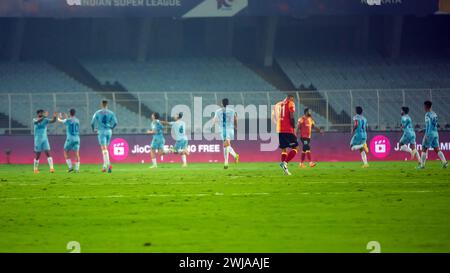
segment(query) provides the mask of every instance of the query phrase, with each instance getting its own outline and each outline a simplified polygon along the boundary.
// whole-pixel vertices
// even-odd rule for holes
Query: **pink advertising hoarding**
[[[322,135],[318,134],[314,135],[311,143],[314,161],[322,162],[349,161],[359,161],[360,157],[357,152],[350,151],[349,146],[351,135],[347,133],[326,133]],[[109,149],[113,163],[150,163],[150,149],[151,135],[114,135]],[[369,134],[368,143],[370,148],[369,161],[389,161],[404,160],[409,157],[406,153],[398,151],[398,141],[401,136],[401,132],[373,132]],[[10,163],[15,164],[33,164],[33,136],[0,136],[0,164]],[[243,140],[234,142],[235,150],[240,154],[242,162],[279,162],[279,150],[262,151],[260,144],[267,143],[259,140]],[[223,159],[221,141],[189,140],[189,146],[191,153],[189,157],[189,162],[221,162]],[[100,163],[102,158],[96,135],[81,136],[81,148],[80,152],[83,164]],[[64,163],[63,152],[63,146],[66,136],[49,136],[53,156],[56,163]],[[446,156],[450,159],[450,132],[440,132],[440,145]],[[164,157],[164,162],[180,162],[179,155],[169,154]],[[165,139],[168,146],[175,144],[169,134]],[[418,134],[418,142],[421,143],[422,135]],[[435,158],[434,153],[430,153],[430,160]]]

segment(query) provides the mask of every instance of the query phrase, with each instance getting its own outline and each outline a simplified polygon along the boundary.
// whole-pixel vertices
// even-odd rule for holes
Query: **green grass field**
[[[65,245],[70,241],[79,241],[82,252],[365,252],[368,241],[379,241],[382,252],[450,252],[450,171],[441,169],[439,162],[429,162],[426,170],[416,170],[413,162],[372,163],[370,169],[361,169],[359,163],[321,163],[316,168],[300,169],[295,165],[290,166],[293,176],[285,177],[277,164],[263,163],[252,164],[242,163],[225,171],[220,164],[192,164],[185,170],[177,164],[162,164],[158,169],[150,170],[147,165],[115,165],[113,174],[99,173],[99,166],[84,165],[80,174],[67,174],[64,166],[56,166],[56,174],[50,174],[46,165],[41,165],[41,174],[32,174],[32,166],[14,165],[0,165],[0,252],[68,252]]]

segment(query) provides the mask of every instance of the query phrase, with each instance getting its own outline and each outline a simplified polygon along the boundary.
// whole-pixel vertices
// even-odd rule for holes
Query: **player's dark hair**
[[[428,109],[430,109],[432,106],[432,102],[428,100],[424,102],[424,106]]]
[[[180,120],[183,116],[183,113],[181,111],[178,115],[178,117]]]
[[[155,119],[160,119],[160,114],[158,112],[154,112],[153,115]]]
[[[223,107],[227,107],[229,105],[229,101],[228,98],[224,98],[223,100],[222,98],[222,103]]]
[[[401,108],[404,113],[407,114],[409,113],[409,107],[405,107],[405,106]]]
[[[287,97],[288,99],[293,98],[295,98],[294,94],[288,94]]]
[[[108,105],[108,101],[106,100],[102,100],[102,104],[104,107]]]
[[[304,110],[304,114],[307,114],[308,113],[310,109],[309,108],[305,108]]]
[[[363,108],[361,106],[357,106],[355,109],[356,113],[359,115],[361,115],[363,112]]]
[[[76,112],[76,110],[72,108],[72,109],[69,110],[69,112],[71,116],[75,116]]]
[[[44,111],[43,109],[39,109],[36,111],[37,115],[38,115],[45,112]]]

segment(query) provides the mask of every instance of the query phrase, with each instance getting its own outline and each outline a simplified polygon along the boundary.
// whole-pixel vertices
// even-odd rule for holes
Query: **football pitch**
[[[185,170],[178,164],[161,164],[157,170],[142,164],[129,165],[115,164],[112,174],[100,173],[100,165],[82,165],[80,174],[66,173],[66,166],[56,165],[56,173],[50,175],[47,164],[41,164],[41,174],[33,174],[31,165],[0,165],[0,252],[69,252],[65,247],[70,240],[80,242],[82,252],[358,252],[367,253],[366,245],[370,241],[380,242],[382,252],[450,252],[450,171],[441,168],[439,161],[429,161],[425,170],[416,170],[414,162],[372,162],[370,168],[362,170],[360,163],[320,163],[314,168],[299,169],[295,162],[290,165],[292,176],[284,176],[277,163],[241,163],[224,170],[221,164],[191,164]]]

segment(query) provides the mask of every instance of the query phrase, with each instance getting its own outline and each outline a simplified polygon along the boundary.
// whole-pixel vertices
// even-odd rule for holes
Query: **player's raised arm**
[[[53,112],[52,119],[49,119],[49,123],[55,123],[57,119],[57,113],[55,112]]]
[[[67,118],[67,114],[65,118],[64,119],[62,113],[59,113],[57,120],[57,121],[61,123],[65,123],[65,122]]]

